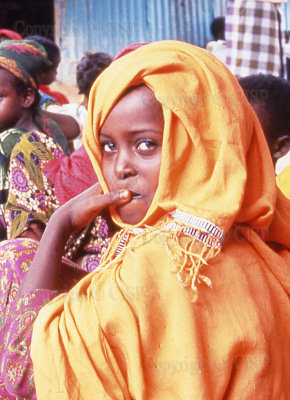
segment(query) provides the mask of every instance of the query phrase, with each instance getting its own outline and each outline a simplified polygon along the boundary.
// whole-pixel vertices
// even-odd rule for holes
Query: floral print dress
[[[34,222],[45,225],[52,214],[59,206],[54,190],[45,172],[45,166],[48,161],[61,157],[65,154],[54,139],[38,132],[31,132],[23,135],[14,148],[11,156],[9,172],[9,193],[5,216],[9,240],[0,242],[0,355],[0,399],[36,399],[33,376],[33,368],[30,356],[30,346],[33,322],[41,308],[60,293],[44,289],[32,291],[21,297],[17,295],[20,284],[33,259],[39,243],[31,239],[18,237]],[[82,276],[98,267],[101,257],[107,249],[113,230],[104,216],[98,216],[89,226],[71,236],[66,246],[62,263],[64,271],[63,278],[68,291]],[[83,261],[76,265],[78,259]]]
[[[32,331],[32,323],[36,317],[39,309],[59,293],[46,290],[41,290],[33,291],[22,297],[17,297],[19,286],[34,257],[37,246],[37,242],[27,239],[16,239],[2,242],[0,248],[0,283],[1,287],[0,296],[0,352],[1,356],[0,365],[0,399],[36,399],[33,376],[33,368],[30,356],[30,346]]]
[[[40,309],[60,293],[56,291],[52,291],[45,289],[34,290],[21,297],[18,294],[19,287],[33,259],[39,242],[26,238],[19,238],[1,242],[0,249],[0,350],[1,357],[0,360],[0,399],[36,399],[33,374],[33,367],[30,355],[30,348],[33,323]],[[63,270],[62,277],[64,286],[69,290],[86,272],[80,267],[66,259],[63,259],[62,266]]]
[[[13,149],[10,162],[9,175],[9,193],[6,208],[5,216],[7,227],[7,233],[8,239],[13,239],[18,237],[28,228],[31,223],[35,222],[41,225],[43,229],[51,216],[56,209],[61,206],[55,194],[53,186],[49,180],[46,173],[46,165],[49,161],[57,159],[65,155],[59,144],[52,138],[40,132],[31,132],[22,136],[20,140]],[[74,262],[82,257],[82,268],[88,271],[92,271],[99,263],[101,257],[109,243],[109,237],[113,235],[114,226],[108,224],[109,216],[98,216],[92,223],[81,231],[74,234],[70,238],[66,247],[64,256]]]

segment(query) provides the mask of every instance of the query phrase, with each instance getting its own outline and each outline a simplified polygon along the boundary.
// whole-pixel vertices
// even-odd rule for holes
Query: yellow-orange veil
[[[165,123],[161,169],[158,188],[151,206],[141,224],[152,224],[169,211],[176,209],[210,220],[217,225],[226,233],[235,221],[253,227],[271,240],[281,241],[289,247],[290,235],[286,235],[287,225],[279,218],[279,232],[277,237],[277,221],[275,221],[275,235],[270,228],[274,216],[278,197],[273,166],[261,127],[238,82],[224,65],[207,51],[187,43],[175,41],[161,41],[146,45],[113,62],[95,83],[91,91],[88,112],[88,117],[84,132],[85,145],[104,191],[108,191],[101,169],[101,152],[98,139],[98,133],[108,114],[121,95],[128,87],[144,83],[152,90],[163,108]],[[112,209],[112,216],[119,226],[125,227],[116,212]],[[282,199],[284,213],[289,208]]]
[[[98,137],[99,130],[113,106],[127,88],[144,82],[152,90],[163,109],[165,124],[159,185],[152,203],[141,225],[147,233],[134,236],[120,255],[83,279],[67,294],[60,296],[43,308],[33,325],[32,354],[38,399],[151,399],[289,399],[290,368],[289,364],[290,314],[289,243],[289,202],[276,188],[274,170],[268,148],[258,121],[236,80],[227,69],[207,51],[189,44],[175,41],[164,41],[146,45],[112,63],[97,80],[91,91],[84,139],[86,147],[104,191],[108,191],[101,169],[102,158]],[[159,230],[167,213],[176,210],[213,223],[229,236],[219,254],[208,253],[206,258],[190,234],[190,228],[176,240],[176,230]],[[178,276],[183,284],[182,272],[186,271],[193,284],[199,283],[197,300],[192,303],[192,291],[181,286],[172,270],[176,267],[176,260],[183,260]],[[123,224],[116,212],[111,209],[114,220],[123,228],[119,234],[140,230]],[[198,256],[202,256],[209,266],[200,265]],[[239,236],[233,237],[234,226]],[[263,239],[277,243],[269,245]],[[116,236],[112,243],[122,240]]]

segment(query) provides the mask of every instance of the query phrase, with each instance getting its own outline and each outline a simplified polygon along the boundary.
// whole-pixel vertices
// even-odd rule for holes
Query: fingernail
[[[130,198],[130,194],[129,190],[125,189],[121,191],[119,195],[120,196],[120,200],[125,200],[129,198]]]

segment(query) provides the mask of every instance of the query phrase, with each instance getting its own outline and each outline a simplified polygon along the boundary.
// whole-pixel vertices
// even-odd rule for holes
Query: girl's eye
[[[115,146],[113,142],[106,142],[100,145],[102,146],[102,151],[105,153],[110,153],[114,151],[116,146]]]
[[[142,151],[149,151],[155,149],[156,145],[154,141],[150,140],[146,139],[148,140],[143,140],[138,143],[137,146],[137,150]]]

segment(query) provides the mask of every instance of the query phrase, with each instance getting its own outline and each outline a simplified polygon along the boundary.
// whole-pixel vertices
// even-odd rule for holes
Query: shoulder
[[[14,146],[22,135],[26,133],[25,131],[19,128],[10,128],[10,129],[3,131],[0,135],[0,151],[4,156],[9,157]]]

